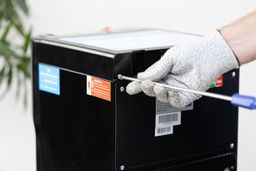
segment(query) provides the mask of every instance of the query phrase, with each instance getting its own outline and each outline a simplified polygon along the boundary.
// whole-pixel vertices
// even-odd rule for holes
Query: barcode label
[[[181,122],[181,112],[172,112],[174,113],[162,114],[156,115],[156,127],[167,125],[179,125]]]
[[[159,101],[156,97],[156,115],[161,114],[163,114],[175,112],[185,111],[189,110],[193,110],[193,103],[192,103],[189,105],[182,108],[176,108],[170,105],[171,104],[167,102],[163,102]]]
[[[157,136],[161,136],[171,134],[173,133],[173,126],[171,126],[167,127],[157,128],[155,134]]]
[[[156,121],[155,132],[155,136],[161,136],[166,135],[173,134],[173,127],[181,124],[181,112],[171,112],[173,113],[160,114],[156,115]]]
[[[164,123],[172,122],[177,121],[178,121],[178,113],[175,113],[171,114],[161,115],[157,116],[159,117],[159,124]]]

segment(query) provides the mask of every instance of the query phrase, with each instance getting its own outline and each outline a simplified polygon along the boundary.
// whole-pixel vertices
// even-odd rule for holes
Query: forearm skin
[[[254,60],[256,60],[256,11],[251,13],[246,16],[239,19],[227,25],[223,26],[220,30],[220,32],[223,37],[229,45],[235,54],[238,60],[241,65],[248,63]]]

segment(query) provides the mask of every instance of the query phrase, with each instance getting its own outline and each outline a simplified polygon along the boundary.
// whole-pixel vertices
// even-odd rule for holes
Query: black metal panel
[[[119,89],[126,86],[128,82],[126,81],[116,81],[116,86],[117,132],[116,138],[117,144],[117,168],[124,164],[127,167],[135,165],[139,163],[147,163],[156,160],[165,160],[169,158],[178,158],[182,156],[194,155],[198,155],[202,153],[209,153],[205,158],[215,155],[220,155],[224,153],[231,153],[236,154],[237,142],[238,109],[234,107],[228,102],[207,98],[204,97],[194,103],[194,110],[182,112],[182,124],[174,127],[174,134],[160,137],[154,137],[155,121],[155,98],[149,97],[141,93],[134,96],[129,96],[126,92],[120,93]],[[236,69],[236,77],[232,77],[231,74],[233,71],[224,75],[224,87],[214,88],[209,91],[213,92],[230,95],[238,91],[238,81],[239,73]],[[234,148],[230,148],[230,143],[234,143]],[[188,158],[186,162],[187,162],[193,159]]]
[[[84,73],[102,78],[110,80],[112,80],[113,62],[113,58],[106,57],[88,53],[66,48],[44,44],[37,44],[38,48],[37,48],[39,52],[37,58],[38,58],[40,62],[72,70],[79,72]]]
[[[224,154],[210,157],[205,157],[201,156],[201,157],[202,158],[198,159],[189,158],[189,160],[181,162],[175,162],[172,160],[159,161],[155,161],[150,163],[145,163],[140,165],[136,165],[128,167],[124,170],[131,171],[150,171],[148,170],[155,171],[223,171],[227,170],[234,171],[236,162],[235,157],[232,153],[226,153],[228,154]],[[227,165],[229,166],[231,167],[227,167]]]
[[[37,171],[80,171],[84,170],[93,171],[105,170],[110,171],[119,171],[124,164],[126,170],[135,171],[139,170],[152,171],[201,171],[205,170],[214,171],[220,171],[228,167],[236,169],[238,109],[223,101],[203,97],[194,103],[194,110],[182,112],[182,124],[174,127],[174,133],[170,135],[154,137],[155,123],[155,98],[148,97],[142,93],[130,97],[125,91],[121,91],[121,87],[125,87],[129,83],[125,81],[120,81],[115,78],[119,73],[130,76],[134,76],[139,72],[144,70],[160,58],[166,50],[138,51],[116,55],[114,59],[56,46],[37,43],[33,43],[33,86],[34,118],[37,141]],[[112,80],[112,101],[110,102],[94,97],[86,95],[86,76],[64,70],[60,70],[61,88],[60,96],[47,93],[38,90],[38,63],[44,63],[102,78]],[[224,75],[224,87],[210,89],[211,92],[230,95],[238,91],[239,77],[239,71],[235,69],[236,77],[232,77],[231,72]],[[233,144],[232,149],[229,144]]]
[[[121,54],[117,54],[114,59],[114,63],[113,78],[117,79],[117,75],[120,74],[122,74],[128,76],[136,76],[138,72],[142,72],[155,62],[160,59],[160,58],[164,53],[166,50],[167,49],[162,49],[162,50],[142,51],[137,51],[129,53]]]
[[[47,93],[42,91],[38,91],[38,62],[46,62],[49,64],[56,64],[54,59],[53,60],[45,58],[48,61],[39,61],[37,57],[38,53],[41,54],[41,50],[36,52],[34,48],[33,61],[34,104],[34,118],[36,130],[37,144],[37,171],[82,171],[86,170],[101,171],[103,167],[107,171],[112,171],[114,168],[114,125],[113,104],[110,102],[86,95],[86,76],[81,75],[61,70],[60,72],[61,92],[60,96]],[[77,61],[73,61],[73,65],[79,66],[81,62]],[[55,60],[66,65],[70,65],[64,59],[62,62]]]
[[[37,170],[40,171],[42,170],[42,162],[41,153],[42,151],[40,137],[42,136],[40,124],[40,119],[41,115],[39,114],[40,104],[40,100],[38,86],[39,88],[38,81],[38,65],[37,50],[38,44],[33,42],[32,45],[32,57],[33,55],[32,62],[32,77],[33,101],[33,118],[35,127],[36,137],[36,152],[37,166]]]

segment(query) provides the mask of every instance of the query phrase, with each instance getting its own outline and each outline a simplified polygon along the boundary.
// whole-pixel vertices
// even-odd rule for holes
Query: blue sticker
[[[60,70],[59,68],[48,65],[43,64],[39,64],[39,90],[43,91],[57,95],[60,95]]]

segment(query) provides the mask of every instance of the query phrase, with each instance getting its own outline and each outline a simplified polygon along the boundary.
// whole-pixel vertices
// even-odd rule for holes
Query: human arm
[[[223,37],[227,42],[235,54],[239,61],[241,65],[248,63],[254,60],[256,60],[256,11],[251,13],[246,16],[239,19],[227,25],[223,26],[220,30],[220,32]]]
[[[143,80],[142,84],[137,82],[133,82],[128,85],[126,90],[128,94],[136,94],[142,91],[147,95],[156,97],[162,101],[167,102],[176,107],[183,107],[201,97],[195,94],[177,91],[168,89],[156,85],[151,81],[155,81],[174,86],[202,91],[205,91],[209,88],[210,84],[216,80],[218,76],[223,74],[235,68],[239,68],[239,63],[242,64],[248,63],[256,58],[256,43],[255,45],[256,38],[254,33],[256,20],[256,13],[252,13],[246,17],[244,17],[237,21],[223,27],[219,31],[216,31],[210,35],[199,38],[194,42],[179,44],[168,50],[160,60],[143,72],[138,74],[138,79]]]

